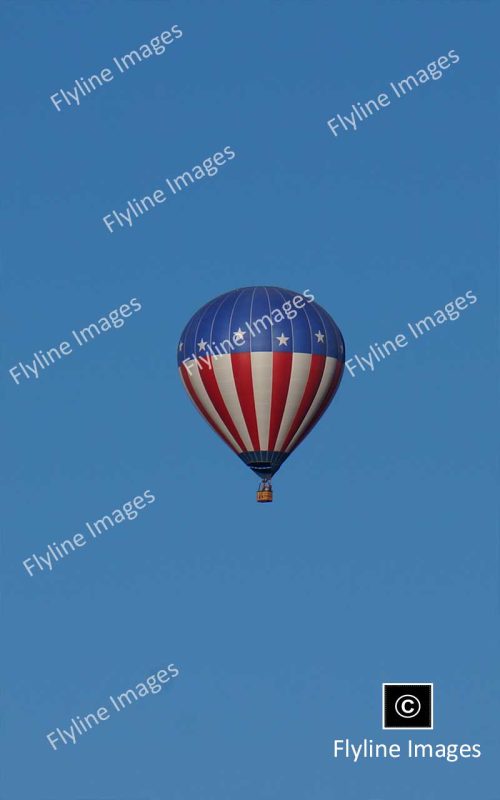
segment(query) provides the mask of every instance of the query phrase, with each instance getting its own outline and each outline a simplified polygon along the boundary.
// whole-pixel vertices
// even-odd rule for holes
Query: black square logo
[[[433,729],[433,683],[420,684],[384,683],[382,687],[382,723],[383,729]]]

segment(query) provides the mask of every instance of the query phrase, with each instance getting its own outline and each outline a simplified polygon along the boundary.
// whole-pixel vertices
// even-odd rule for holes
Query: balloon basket
[[[270,483],[266,481],[261,483],[257,492],[256,498],[258,503],[267,503],[272,502],[273,496],[272,487]]]

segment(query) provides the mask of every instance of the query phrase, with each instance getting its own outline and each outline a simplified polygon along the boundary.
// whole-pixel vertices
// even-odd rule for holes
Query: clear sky
[[[496,721],[491,699],[498,690],[495,436],[498,412],[495,391],[497,121],[494,112],[498,17],[494,4],[479,2],[181,2],[3,2],[2,11],[3,210],[5,460],[3,522],[3,773],[0,797],[6,800],[439,800],[495,800]],[[188,400],[177,374],[176,347],[181,329],[198,307],[224,291],[257,283],[311,291],[343,330],[348,357],[361,354],[471,290],[478,302],[365,373],[346,374],[331,409],[276,476],[274,504],[255,504],[256,478],[214,434]],[[381,731],[380,686],[383,681],[434,681],[436,697],[434,732],[414,734],[415,741],[480,743],[484,757],[452,764],[441,761],[365,761],[355,765],[331,757],[334,738],[405,743],[408,733]],[[231,163],[111,235],[101,219],[227,146],[236,152]],[[100,707],[170,663],[181,670],[176,679],[54,752],[45,735]],[[454,49],[460,62],[335,139],[326,120],[374,97]],[[48,569],[28,575],[21,561],[77,533],[149,488],[156,501]],[[15,383],[8,369],[54,346],[133,298],[142,305],[120,328],[107,331],[34,377]],[[49,96],[101,70],[174,25],[184,32],[161,56],[152,56],[81,99],[80,106],[53,107]]]

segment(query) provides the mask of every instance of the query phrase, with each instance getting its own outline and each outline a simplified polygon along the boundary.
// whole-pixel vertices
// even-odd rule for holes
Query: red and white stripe
[[[341,378],[343,363],[332,357],[288,352],[239,352],[216,356],[205,356],[203,361],[192,359],[183,363],[180,370],[184,384],[194,403],[205,418],[230,447],[238,453],[250,451],[281,451],[289,453],[295,448],[323,413],[333,396]]]

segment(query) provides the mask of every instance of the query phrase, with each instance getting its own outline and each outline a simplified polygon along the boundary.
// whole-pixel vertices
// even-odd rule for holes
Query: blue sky
[[[490,699],[498,690],[495,447],[496,226],[497,156],[494,104],[498,14],[491,3],[447,2],[182,2],[3,3],[3,105],[6,138],[3,193],[4,371],[7,424],[3,553],[3,798],[10,800],[268,800],[398,800],[495,799],[493,777],[497,722]],[[185,323],[211,296],[256,283],[311,290],[343,330],[348,357],[405,330],[405,326],[471,290],[478,303],[356,379],[346,374],[331,410],[276,476],[273,506],[256,506],[256,477],[222,444],[192,407],[176,374],[176,343]],[[481,743],[483,757],[473,762],[345,762],[331,758],[334,738],[405,743],[408,734],[380,730],[380,684],[384,681],[434,681],[435,730],[414,735],[415,741]],[[237,154],[221,171],[151,211],[131,229],[108,233],[101,218],[227,146]],[[178,679],[54,753],[44,736],[170,664],[179,666]],[[28,577],[21,561],[76,532],[148,489],[157,499],[134,520],[125,522],[47,571]],[[461,61],[348,133],[333,137],[325,122],[455,49]],[[140,312],[30,380],[15,384],[7,371],[132,299],[139,298]],[[166,50],[119,76],[74,106],[57,112],[48,98],[177,24],[184,34]]]

